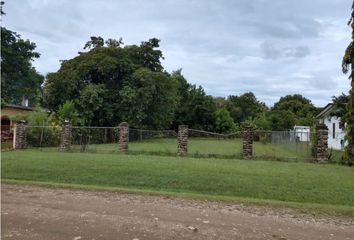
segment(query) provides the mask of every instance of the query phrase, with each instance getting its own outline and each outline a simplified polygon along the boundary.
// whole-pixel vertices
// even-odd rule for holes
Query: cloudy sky
[[[350,29],[346,24],[350,16],[351,0],[182,0],[54,0],[5,0],[5,16],[2,21],[4,26],[37,44],[37,50],[42,56],[33,63],[36,68],[42,74],[59,70],[60,65],[59,60],[72,58],[80,51],[91,35],[100,36],[104,38],[117,38],[122,37],[125,44],[138,44],[142,41],[154,37],[161,39],[161,48],[165,58],[163,64],[167,72],[182,68],[185,76],[191,83],[203,86],[207,93],[216,96],[238,95],[248,91],[254,92],[258,98],[270,106],[282,96],[289,94],[299,93],[311,99],[315,105],[322,106],[329,102],[332,96],[349,91],[349,80],[341,71],[341,60],[345,49],[350,39]]]

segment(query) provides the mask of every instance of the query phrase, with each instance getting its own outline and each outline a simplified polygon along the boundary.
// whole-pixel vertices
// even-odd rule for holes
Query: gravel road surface
[[[283,240],[292,239],[327,239],[354,240],[354,219],[349,217],[315,216],[297,213],[291,209],[250,206],[175,198],[106,192],[62,189],[38,187],[23,185],[2,184],[1,208],[1,239],[25,239],[46,240],[50,239],[77,240],[98,240],[109,239],[126,240],[191,239],[259,239]]]

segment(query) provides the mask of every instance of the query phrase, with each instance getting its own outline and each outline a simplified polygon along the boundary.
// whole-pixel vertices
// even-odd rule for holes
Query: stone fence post
[[[27,142],[26,135],[26,131],[27,125],[24,119],[16,123],[15,131],[14,135],[13,144],[14,149],[22,149],[26,148]]]
[[[243,140],[243,158],[247,159],[251,159],[253,155],[253,138],[254,132],[252,127],[250,126],[245,126],[242,132]]]
[[[179,125],[178,128],[178,138],[177,136],[178,143],[178,147],[177,149],[178,155],[183,156],[187,155],[188,153],[188,126],[186,125]]]
[[[72,130],[72,126],[70,122],[71,121],[65,120],[62,126],[61,136],[60,141],[60,150],[63,151],[67,151],[71,149],[71,142]]]
[[[129,135],[129,124],[127,122],[123,122],[119,124],[119,149],[120,153],[124,153],[123,154],[127,153],[128,149]]]
[[[324,124],[319,124],[316,128],[316,161],[320,163],[328,163],[328,127]]]

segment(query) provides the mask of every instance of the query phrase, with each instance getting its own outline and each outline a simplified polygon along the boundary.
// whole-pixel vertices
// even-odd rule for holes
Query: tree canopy
[[[183,124],[187,125],[191,128],[209,130],[213,130],[215,121],[213,113],[216,111],[216,106],[213,100],[212,96],[206,94],[203,88],[200,86],[193,85],[187,82],[187,81],[182,74],[180,69],[172,73],[172,77],[175,79],[178,84],[178,89],[179,103],[175,114],[175,118],[173,124],[173,128],[177,129],[178,124]]]
[[[48,74],[44,89],[44,98],[46,107],[55,112],[63,112],[63,108],[79,114],[82,121],[75,121],[85,125],[96,126],[115,126],[126,120],[132,127],[161,129],[166,128],[177,129],[178,125],[183,124],[187,125],[191,128],[215,131],[222,133],[236,131],[243,123],[250,124],[259,129],[270,130],[285,130],[292,129],[295,124],[312,126],[317,109],[313,105],[311,101],[298,94],[283,97],[269,110],[265,103],[258,100],[251,91],[238,96],[233,94],[227,98],[219,97],[213,97],[205,93],[204,88],[189,83],[180,69],[171,73],[166,72],[161,63],[163,56],[159,49],[159,40],[154,38],[137,45],[124,45],[123,40],[109,39],[105,40],[101,37],[92,37],[84,46],[85,51],[80,53],[74,58],[63,61],[59,70],[55,73]],[[65,105],[68,100],[70,104]]]
[[[251,92],[247,92],[239,96],[232,95],[228,97],[226,104],[226,109],[230,112],[231,116],[234,120],[237,123],[241,123],[247,120],[248,119],[253,119],[257,117],[258,115],[267,110],[266,104],[262,102],[257,100],[256,96]]]
[[[214,113],[215,122],[215,126],[214,131],[218,132],[219,133],[231,133],[236,131],[239,130],[234,122],[232,117],[231,117],[229,112],[225,108],[221,108]]]
[[[274,104],[269,113],[268,113],[272,130],[283,130],[292,128],[294,125],[298,125],[313,126],[315,122],[315,116],[319,110],[312,104],[312,102],[308,99],[299,94],[295,94],[293,95],[288,95],[281,97],[279,101]]]
[[[27,40],[21,39],[20,35],[1,26],[1,92],[2,90],[1,99],[2,103],[20,104],[23,97],[27,98],[33,106],[38,100],[37,98],[42,84],[44,80],[44,77],[38,73],[32,65],[32,61],[40,56],[39,52],[35,52],[36,44]]]
[[[127,121],[134,127],[142,127],[165,128],[169,127],[173,119],[178,100],[177,93],[177,83],[174,78],[164,70],[161,64],[162,53],[159,49],[159,40],[154,38],[140,44],[123,46],[122,38],[118,40],[110,39],[106,41],[100,37],[91,37],[90,41],[86,43],[84,48],[89,50],[78,55],[72,59],[63,61],[58,72],[48,74],[44,89],[45,105],[55,112],[66,100],[72,100],[87,125],[108,126],[113,126],[122,121]]]
[[[350,69],[350,73],[349,78],[351,82],[351,87],[349,92],[348,101],[346,105],[346,112],[344,116],[346,124],[345,125],[345,133],[346,131],[345,140],[347,141],[347,145],[345,148],[344,160],[349,164],[347,165],[352,165],[354,160],[353,161],[354,155],[354,80],[353,76],[354,70],[354,16],[354,1],[353,1],[350,20],[349,19],[348,25],[350,25],[352,29],[352,34],[351,41],[345,51],[342,63],[342,69],[344,74],[347,74]]]

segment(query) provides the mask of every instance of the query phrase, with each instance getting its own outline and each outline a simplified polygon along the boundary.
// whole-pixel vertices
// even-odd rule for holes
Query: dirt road
[[[354,239],[354,219],[342,217],[331,217],[313,218],[309,215],[300,215],[288,209],[274,209],[263,207],[252,207],[240,205],[179,199],[155,196],[146,196],[129,194],[46,188],[29,186],[2,184],[2,206],[1,215],[2,239],[32,239],[41,240],[56,239],[75,240],[126,239],[130,240],[161,239],[281,239],[336,239],[345,240]]]

